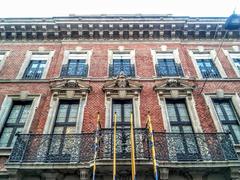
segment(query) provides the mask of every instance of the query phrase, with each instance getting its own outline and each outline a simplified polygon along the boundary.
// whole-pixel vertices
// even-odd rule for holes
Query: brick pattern
[[[0,44],[0,50],[11,50],[10,54],[5,63],[3,68],[0,73],[0,80],[15,79],[24,60],[27,50],[37,50],[40,46],[45,48],[47,50],[54,50],[54,56],[50,64],[50,67],[47,75],[47,79],[58,78],[60,73],[65,50],[74,50],[77,46],[81,46],[84,49],[92,50],[93,53],[90,60],[90,65],[89,78],[98,78],[99,81],[88,80],[86,83],[88,83],[92,86],[92,90],[87,97],[87,101],[84,112],[84,117],[82,131],[85,132],[93,132],[96,128],[96,122],[97,112],[100,112],[102,126],[104,127],[105,123],[105,114],[106,110],[105,103],[105,95],[102,89],[105,81],[102,79],[108,77],[108,49],[118,49],[118,46],[124,46],[126,49],[135,50],[135,57],[137,77],[141,79],[146,78],[150,79],[150,80],[139,81],[142,83],[143,87],[140,97],[141,126],[145,128],[147,114],[150,110],[153,126],[155,131],[165,131],[161,111],[156,92],[153,91],[153,87],[156,83],[154,79],[151,79],[155,75],[153,62],[150,49],[160,49],[159,43],[131,43],[127,44],[105,43],[63,44],[57,43],[53,43],[49,44],[45,43],[17,44]],[[6,94],[19,94],[20,91],[28,91],[32,94],[41,94],[41,100],[35,114],[31,129],[32,133],[42,133],[45,125],[49,109],[49,106],[52,94],[49,87],[49,83],[37,82],[32,83],[28,82],[22,83],[17,82],[7,83],[2,82],[0,85],[0,108]],[[203,85],[204,81],[195,81],[196,88],[193,95],[196,104],[196,108],[201,125],[204,132],[215,132],[216,130],[208,108],[202,95],[199,94]],[[178,49],[181,62],[185,75],[191,79],[196,78],[196,70],[195,70],[191,59],[188,53],[188,49],[195,49],[199,44],[182,44],[175,43],[167,45],[169,49]],[[212,81],[208,81],[205,86],[203,92],[214,92],[218,89],[222,88],[225,92],[240,93],[240,85],[239,81],[230,81],[226,79],[224,80]],[[229,78],[236,78],[236,75],[228,60],[221,50],[219,57],[220,61],[223,66],[226,73]],[[202,45],[207,48],[213,48],[217,49],[218,45],[200,44]],[[2,158],[0,161],[0,166],[2,166]],[[225,46],[224,48],[230,48],[230,46]]]

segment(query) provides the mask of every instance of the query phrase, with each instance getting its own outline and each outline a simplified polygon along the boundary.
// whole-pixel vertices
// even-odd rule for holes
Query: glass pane
[[[176,106],[178,110],[181,122],[182,121],[190,121],[190,120],[187,109],[186,105],[183,103],[177,103]]]
[[[116,111],[117,117],[117,122],[121,122],[122,117],[121,104],[113,104],[113,109],[112,113],[113,111],[113,116],[112,116],[114,119],[114,114]]]
[[[193,133],[193,130],[191,126],[182,126],[184,134],[185,133]]]
[[[177,121],[177,117],[175,109],[174,104],[170,103],[167,103],[167,107],[168,115],[170,121],[175,121],[176,122]]]
[[[63,131],[64,127],[55,127],[53,133],[54,134],[63,134]]]
[[[13,147],[16,141],[17,137],[18,136],[14,135],[10,146]],[[15,135],[17,133],[22,133],[23,128],[17,128]]]
[[[215,107],[218,117],[220,120],[221,121],[225,121],[226,120],[222,110],[219,103],[215,103]]]
[[[228,120],[236,121],[237,120],[236,113],[235,111],[234,113],[234,110],[230,103],[231,102],[225,102],[227,103],[223,103],[222,105],[225,111],[227,116],[228,116]]]
[[[0,139],[0,147],[7,147],[9,140],[10,137],[13,131],[13,128],[4,128]]]
[[[235,65],[240,72],[240,59],[233,59],[235,64]]]
[[[236,137],[238,141],[239,144],[240,142],[240,126],[238,125],[232,125],[232,128]]]
[[[75,134],[76,132],[76,127],[67,127],[66,130],[66,134]]]
[[[8,119],[7,122],[8,123],[16,123],[16,121],[18,117],[22,106],[20,105],[13,105],[13,106]]]
[[[20,118],[20,123],[25,123],[25,122],[29,115],[31,105],[24,105],[23,108],[22,116]]]
[[[79,108],[78,104],[71,104],[70,108],[71,106],[68,119],[68,122],[76,122],[78,113],[78,106]]]
[[[171,132],[176,133],[180,133],[180,128],[177,126],[171,126]]]
[[[61,104],[60,103],[58,112],[56,122],[65,122],[67,114],[68,104]]]
[[[132,106],[132,104],[124,104],[124,117],[123,121],[126,122],[130,122],[130,116],[133,111]]]

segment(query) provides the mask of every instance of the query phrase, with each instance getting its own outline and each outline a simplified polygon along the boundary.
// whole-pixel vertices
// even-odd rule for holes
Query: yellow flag
[[[134,139],[134,135],[133,120],[133,115],[131,112],[130,119],[130,123],[131,139],[131,156],[132,172],[132,180],[135,180],[136,174],[135,159],[135,148]]]

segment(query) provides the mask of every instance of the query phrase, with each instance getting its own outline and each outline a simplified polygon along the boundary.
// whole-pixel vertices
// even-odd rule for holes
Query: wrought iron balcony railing
[[[77,66],[79,67],[74,68],[71,66],[67,64],[62,66],[61,75],[59,76],[64,77],[77,77],[75,78],[83,77],[87,77],[88,71],[88,65],[86,64],[81,64]]]
[[[184,76],[182,68],[180,64],[175,64],[175,67],[162,66],[158,64],[155,65],[156,69],[157,76],[161,77],[162,76],[179,76],[183,77]]]
[[[83,134],[76,134],[72,135],[68,134],[23,134],[19,135],[14,146],[10,157],[8,163],[27,163],[31,162],[38,163],[67,163],[72,162],[77,163],[88,162],[94,160],[95,134],[93,133],[85,133]],[[225,133],[198,134],[188,133],[183,134],[177,133],[163,133],[155,132],[154,135],[156,158],[159,162],[166,161],[174,161],[178,162],[185,161],[220,161],[237,160],[238,158],[233,145],[230,135]],[[151,160],[151,153],[149,137],[147,129],[134,129],[135,149],[135,154],[136,160]],[[97,160],[112,159],[113,157],[113,129],[101,129],[99,133],[97,151]],[[130,129],[117,129],[116,138],[116,155],[117,159],[126,159],[130,160],[131,153],[130,134]]]
[[[213,68],[209,67],[211,68],[206,68],[201,70],[202,77],[205,78],[213,78],[213,79],[217,78],[221,78],[221,76],[217,69],[215,68]]]
[[[119,73],[124,73],[126,76],[131,77],[135,77],[135,69],[134,64],[117,65],[116,65],[110,64],[109,67],[109,76],[111,77],[115,77],[119,75],[121,74]]]

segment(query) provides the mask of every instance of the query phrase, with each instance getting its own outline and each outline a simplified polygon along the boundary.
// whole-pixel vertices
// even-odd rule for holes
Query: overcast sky
[[[82,15],[87,14],[134,14],[138,13],[145,14],[170,14],[178,16],[229,16],[233,11],[236,7],[236,12],[240,14],[240,0],[0,0],[0,7],[1,5],[0,16],[1,18],[8,17],[42,17],[63,16],[67,16],[70,14]]]

